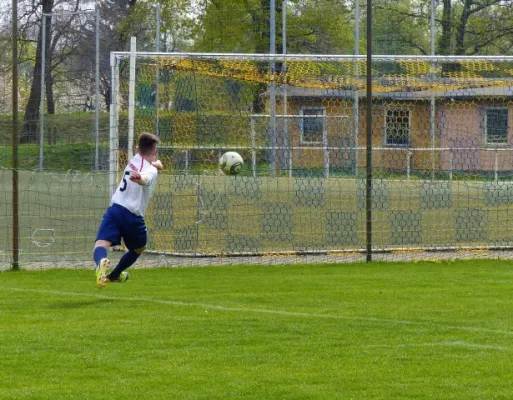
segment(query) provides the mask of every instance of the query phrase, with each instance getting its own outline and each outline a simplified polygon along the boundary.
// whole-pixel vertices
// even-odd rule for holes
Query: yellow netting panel
[[[304,59],[258,59],[185,55],[170,55],[137,59],[135,102],[135,134],[144,131],[157,132],[163,142],[159,154],[166,167],[160,178],[147,218],[151,235],[150,249],[180,256],[270,255],[359,254],[366,244],[366,112],[366,62],[361,60],[312,58]],[[513,213],[513,158],[510,150],[513,143],[513,62],[495,59],[435,60],[405,57],[397,59],[382,59],[372,64],[373,80],[372,132],[373,144],[373,247],[379,251],[393,251],[395,255],[436,250],[470,250],[512,246],[510,217]],[[123,59],[120,66],[119,129],[121,148],[127,149],[128,60]],[[240,176],[228,177],[218,172],[218,158],[227,150],[240,152],[245,162]]]
[[[286,70],[285,74],[278,68],[276,73],[270,73],[269,63],[249,60],[217,60],[173,58],[165,59],[160,58],[149,61],[144,61],[159,67],[162,70],[192,72],[202,75],[268,84],[273,83],[315,88],[338,89],[349,86],[365,87],[366,62],[360,60],[356,61],[332,61],[328,62],[295,60],[286,62]],[[435,80],[430,81],[428,86],[425,78],[432,73],[437,77],[455,80],[447,88],[454,90],[471,87],[476,84],[503,86],[508,80],[490,81],[490,73],[505,77],[512,74],[511,64],[477,60],[446,64],[429,62],[421,60],[397,60],[393,73],[389,74],[381,72],[378,68],[372,70],[376,77],[373,92],[391,91],[390,86],[379,84],[379,77],[395,78],[397,83],[392,90],[396,90],[406,87],[402,85],[437,89],[446,87]]]

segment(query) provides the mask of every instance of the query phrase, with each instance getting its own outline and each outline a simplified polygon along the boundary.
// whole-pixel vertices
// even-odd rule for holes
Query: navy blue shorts
[[[147,242],[147,229],[143,218],[134,214],[127,209],[117,204],[113,204],[106,211],[101,221],[96,240],[105,240],[111,242],[113,246],[121,244],[121,238],[127,249],[136,251],[144,248]]]

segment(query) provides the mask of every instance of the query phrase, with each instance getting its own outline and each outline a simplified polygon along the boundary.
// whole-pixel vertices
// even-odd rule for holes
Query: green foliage
[[[425,55],[430,54],[430,3],[423,0],[397,0],[390,2],[379,0],[375,4],[375,11],[373,15],[373,51],[377,54],[418,54]],[[362,22],[362,29],[366,30],[366,18]]]
[[[456,0],[446,0],[442,2],[435,2],[435,37],[436,53],[444,55],[470,55],[511,54],[511,33],[513,29],[513,21],[511,7],[503,6],[509,2],[504,3],[497,0],[487,1],[478,5],[474,1]],[[374,51],[378,54],[430,54],[430,0],[376,0],[373,18],[373,41]]]
[[[497,0],[474,6],[472,2],[461,0],[449,0],[435,4],[435,36],[438,54],[510,54],[513,23],[511,7],[502,7]],[[354,52],[354,11],[349,4],[336,0],[290,0],[286,11],[282,10],[282,1],[277,1],[276,20],[276,41],[278,54],[282,52],[282,11],[287,13],[287,53],[350,54]],[[194,48],[199,51],[214,52],[248,52],[265,53],[269,52],[270,23],[269,18],[269,1],[263,0],[235,1],[219,0],[206,2],[198,17],[198,23],[194,31]],[[373,24],[373,46],[375,54],[430,54],[430,0],[378,0],[374,3]],[[360,51],[365,52],[366,14],[362,5],[360,26],[361,38]]]
[[[287,43],[288,53],[351,53],[354,46],[352,34],[353,26],[351,14],[343,2],[332,0],[321,1],[289,1],[287,10],[282,10],[282,1],[277,1],[276,20],[276,53],[282,53],[282,12],[287,12]],[[224,1],[208,2],[199,18],[200,23],[195,32],[195,49],[199,51],[216,52],[248,52],[265,53],[269,52],[270,22],[269,1],[262,0],[242,1]]]
[[[354,17],[352,12],[348,7],[347,3],[335,0],[325,0],[321,1],[291,1],[290,6],[287,11],[287,41],[288,53],[337,54],[350,54],[354,52]],[[280,20],[277,24],[281,24]]]
[[[194,21],[192,15],[190,2],[185,0],[158,0],[161,7],[160,29],[161,33],[161,51],[184,51],[188,49],[191,38]],[[124,18],[118,26],[118,32],[125,37],[136,36],[138,41],[138,51],[155,51],[156,41],[155,35],[156,31],[156,13],[154,2],[138,1],[130,10],[126,18]]]

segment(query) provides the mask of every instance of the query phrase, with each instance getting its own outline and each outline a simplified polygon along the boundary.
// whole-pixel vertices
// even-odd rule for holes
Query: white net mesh
[[[90,149],[72,148],[64,162],[54,162],[51,171],[36,171],[23,167],[19,170],[20,230],[20,262],[24,267],[53,267],[90,266],[91,251],[98,225],[131,147],[133,151],[137,133],[144,131],[157,132],[162,141],[159,155],[165,165],[146,216],[149,232],[148,252],[137,265],[204,265],[234,263],[334,262],[363,260],[366,256],[368,226],[366,204],[366,136],[365,61],[354,57],[312,56],[269,57],[257,56],[178,54],[136,54],[134,76],[133,139],[129,139],[129,53],[116,53],[114,73],[110,150],[106,141],[100,161],[111,173],[90,172]],[[373,177],[371,197],[373,258],[384,260],[471,257],[511,257],[512,240],[510,217],[513,213],[511,131],[513,86],[511,80],[513,60],[507,57],[377,57],[373,65],[372,134]],[[12,169],[1,169],[1,233],[0,266],[7,269],[12,255]],[[241,174],[229,177],[218,172],[219,155],[233,149],[245,159]],[[10,164],[10,148],[4,148],[2,167]],[[60,157],[51,147],[44,157],[49,162]],[[32,153],[21,154],[22,165],[27,165]],[[19,151],[33,151],[28,144]]]
[[[137,57],[135,80],[135,132],[157,130],[163,142],[161,156],[168,169],[161,177],[148,217],[152,237],[150,248],[159,253],[190,257],[318,255],[321,262],[362,257],[366,246],[365,165],[366,138],[365,61],[354,57],[308,56],[269,57],[265,56],[170,54],[142,54]],[[508,194],[512,168],[509,131],[512,61],[504,57],[377,57],[373,67],[373,135],[372,247],[386,258],[426,257],[426,251],[458,250],[463,252],[510,248]],[[128,55],[118,54],[120,75],[119,126],[120,143],[126,143],[126,116],[129,92]],[[218,157],[227,150],[239,151],[246,163],[242,173],[234,178],[216,174]],[[440,258],[456,256],[439,254]]]

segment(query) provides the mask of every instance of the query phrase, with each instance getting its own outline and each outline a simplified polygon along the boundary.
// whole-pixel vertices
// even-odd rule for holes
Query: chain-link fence
[[[175,256],[157,261],[173,265],[230,262],[263,262],[329,261],[364,259],[367,238],[366,187],[365,59],[359,56],[366,39],[359,29],[366,26],[366,14],[359,4],[319,1],[233,2],[178,3],[157,9],[146,2],[101,2],[101,7],[75,11],[64,9],[36,12],[32,23],[22,28],[19,85],[20,116],[18,177],[19,221],[15,228],[12,216],[12,129],[9,95],[11,88],[9,39],[0,28],[0,157],[2,194],[0,263],[7,269],[11,261],[13,233],[19,228],[22,266],[75,266],[87,264],[99,220],[117,182],[117,170],[134,148],[134,139],[140,131],[158,132],[164,142],[160,153],[166,164],[149,215],[152,251]],[[386,259],[460,256],[467,251],[502,249],[501,257],[510,249],[509,218],[511,60],[506,56],[434,58],[393,56],[377,58],[374,68],[373,133],[372,247],[375,254]],[[376,1],[372,20],[374,53],[390,54],[507,54],[510,47],[498,29],[483,28],[510,24],[504,12],[485,6],[465,20],[466,29],[446,17],[445,3],[418,8]],[[136,57],[133,80],[133,110],[129,111],[130,68],[127,53],[109,57],[108,47],[121,51],[135,33],[143,50],[257,53],[357,54],[353,56],[258,57],[165,55]],[[246,161],[243,172],[237,177],[217,176],[217,159],[226,150],[238,150]],[[450,14],[458,21],[468,7],[467,2]],[[108,114],[112,99],[117,112]]]
[[[158,114],[161,156],[168,166],[168,173],[161,179],[148,217],[153,234],[150,249],[158,253],[184,257],[230,257],[283,255],[299,261],[301,256],[316,254],[319,262],[364,258],[370,228],[372,232],[371,250],[383,258],[426,257],[427,252],[441,258],[462,255],[456,251],[511,250],[509,189],[512,170],[509,128],[511,89],[510,69],[513,60],[506,57],[437,57],[377,56],[373,64],[372,144],[366,141],[366,117],[364,61],[348,56],[295,56],[283,57],[228,55],[132,54],[138,62],[130,75],[129,53],[118,53],[115,71],[120,93],[113,104],[118,120],[111,128],[112,139],[128,152],[133,151],[137,132],[153,129]],[[218,157],[226,150],[238,150],[247,162],[243,173],[233,178],[216,174]],[[368,171],[364,153],[372,151],[373,180],[371,193],[366,192],[365,176]],[[366,196],[371,196],[372,225],[367,224]],[[286,71],[271,73],[271,62],[286,64]],[[156,75],[160,74],[159,87],[155,87]],[[161,93],[158,104],[153,93]],[[355,109],[355,97],[362,100]]]

